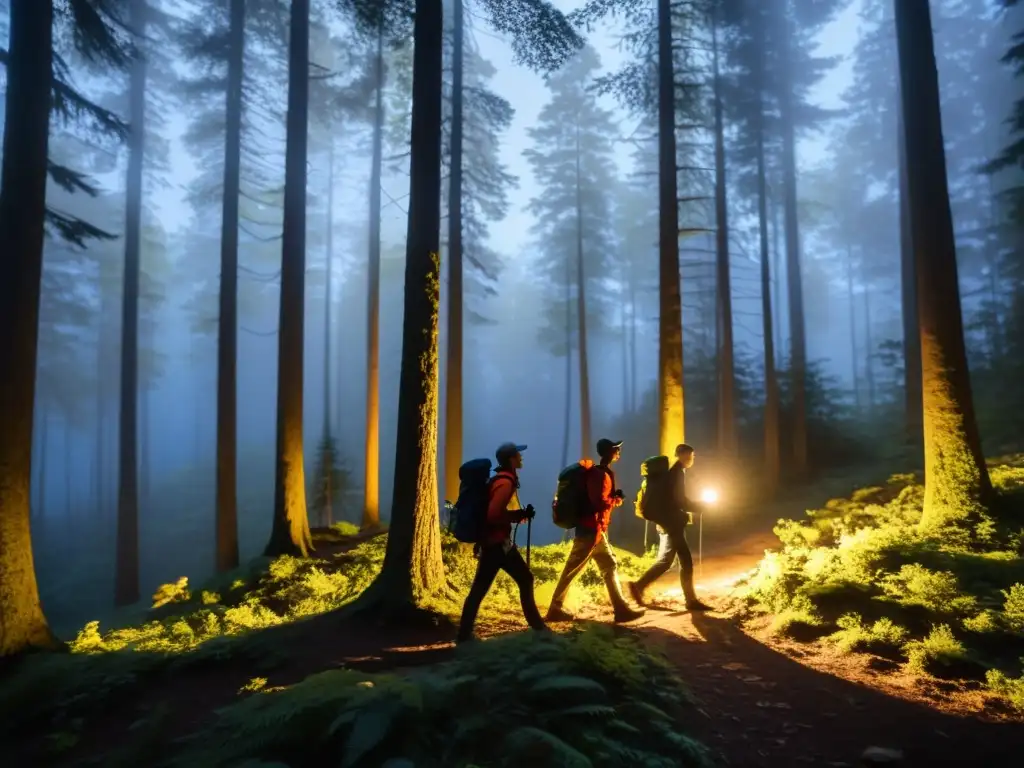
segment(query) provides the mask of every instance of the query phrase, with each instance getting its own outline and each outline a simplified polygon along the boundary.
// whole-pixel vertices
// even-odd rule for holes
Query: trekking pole
[[[646,555],[648,551],[649,521],[645,520],[644,523],[644,537],[643,542],[644,554]]]
[[[532,518],[528,519],[527,536],[527,553],[526,562],[529,570],[530,566],[531,540],[532,528]]]
[[[703,514],[702,510],[699,516],[698,532],[698,556],[699,578],[702,582],[703,577],[702,562],[703,538],[702,534],[703,528]]]

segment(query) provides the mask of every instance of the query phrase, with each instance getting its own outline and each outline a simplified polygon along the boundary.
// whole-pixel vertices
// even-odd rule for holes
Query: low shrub
[[[147,621],[102,632],[98,621],[88,622],[69,645],[73,652],[88,653],[128,650],[181,654],[217,637],[234,636],[312,617],[343,607],[357,597],[375,579],[385,556],[387,537],[382,534],[359,543],[351,549],[320,558],[277,557],[259,559],[234,572],[216,577],[197,590],[191,591],[186,578],[161,586],[153,597],[153,609]],[[477,566],[470,546],[461,544],[445,531],[442,541],[442,555],[452,592],[460,596],[467,594]],[[562,543],[533,548],[531,560],[539,602],[547,602],[572,544]],[[502,571],[482,607],[482,617],[519,615],[518,591],[512,579]],[[570,594],[570,604],[609,602],[596,566],[583,571]],[[621,550],[615,551],[623,578],[637,578],[651,563],[650,557],[642,558]],[[461,606],[454,604],[439,606],[455,615]]]
[[[886,484],[857,490],[848,498],[831,500],[821,509],[807,511],[806,520],[781,520],[775,529],[782,547],[769,553],[736,591],[753,611],[772,613],[771,631],[808,642],[822,637],[845,652],[864,652],[904,661],[912,673],[958,678],[986,678],[989,688],[1024,710],[1020,658],[1024,650],[1024,456],[1010,456],[993,463],[991,475],[999,496],[979,528],[930,536],[919,531],[924,488],[913,475],[893,475]]]
[[[251,694],[227,708],[185,743],[185,749],[170,762],[176,768],[215,768],[245,764],[334,765],[349,768],[376,766],[434,768],[482,765],[599,768],[639,764],[649,768],[710,765],[705,748],[678,731],[678,714],[689,705],[683,688],[667,664],[643,648],[637,640],[596,627],[562,636],[542,637],[527,633],[502,638],[460,651],[456,660],[399,676],[336,670],[318,673],[293,686],[268,690],[257,680]]]

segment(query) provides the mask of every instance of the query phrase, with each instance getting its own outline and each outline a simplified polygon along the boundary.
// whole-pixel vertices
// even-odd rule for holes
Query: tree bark
[[[52,67],[53,3],[36,0],[11,0],[7,76],[7,105],[18,105],[5,111],[2,164],[0,171],[0,309],[0,367],[5,373],[0,378],[0,474],[0,658],[34,647],[50,647],[56,644],[44,616],[38,592],[32,549],[30,495],[38,329],[42,269]]]
[[[115,604],[119,606],[131,605],[139,601],[138,484],[138,320],[142,218],[143,166],[144,161],[147,64],[144,52],[139,54],[131,69],[129,92],[129,154],[126,187],[125,261],[124,266],[122,300],[118,509],[116,541]],[[139,40],[145,40],[147,26],[148,4],[143,0],[131,3],[130,23]]]
[[[444,592],[446,584],[441,552],[437,486],[438,353],[438,316],[440,269],[442,46],[443,20],[441,0],[416,0],[415,10],[409,207],[404,298],[403,349],[400,379],[393,504],[386,553],[381,572],[368,590],[351,607],[351,613],[373,612],[379,616],[402,619],[420,611],[431,596]]]
[[[334,174],[335,152],[333,139],[330,139],[328,156],[327,203],[325,245],[324,341],[323,352],[323,407],[322,446],[330,461],[323,463],[325,488],[324,499],[324,506],[321,512],[320,526],[329,527],[333,524],[333,506],[335,502],[333,483],[335,459],[331,428],[331,381],[330,372],[331,350],[331,318],[333,274],[333,234],[334,192],[335,178]]]
[[[809,471],[808,460],[806,406],[806,346],[801,261],[797,204],[797,180],[791,68],[790,39],[791,26],[788,20],[788,0],[782,0],[779,26],[781,58],[781,74],[778,94],[782,135],[782,149],[787,280],[790,326],[790,374],[792,378],[792,443],[793,475],[798,480],[805,479]]]
[[[922,429],[922,408],[921,349],[918,319],[916,276],[908,191],[905,133],[902,114],[903,109],[901,102],[898,106],[898,146],[900,225],[901,300],[902,326],[903,331],[905,432],[907,446],[916,452],[921,451]]]
[[[565,389],[564,412],[564,424],[561,459],[561,467],[568,466],[569,446],[571,427],[571,385],[572,361],[571,357],[572,345],[572,268],[571,261],[566,260],[565,287],[565,305],[566,309],[565,320]]]
[[[580,383],[581,455],[586,456],[593,448],[591,429],[591,416],[586,321],[587,316],[584,260],[581,157],[579,126],[577,121],[576,130],[576,161],[575,165],[576,185],[576,270],[579,371]]]
[[[444,445],[446,498],[457,499],[459,487],[459,468],[462,462],[463,426],[463,273],[462,232],[463,90],[464,58],[463,47],[464,39],[463,0],[452,0],[453,30],[451,123],[448,210],[448,292],[447,343]]]
[[[239,563],[237,519],[237,361],[238,269],[240,186],[246,0],[229,0],[229,43],[226,106],[226,124],[221,231],[221,275],[219,297],[219,323],[217,353],[217,387],[216,534],[215,553],[217,571],[222,572],[236,568]]]
[[[782,249],[780,241],[781,226],[779,221],[780,203],[777,197],[770,196],[769,203],[771,214],[772,256],[772,271],[775,276],[773,283],[773,304],[777,313],[775,327],[776,367],[787,357],[786,352],[786,343],[783,337],[783,320],[781,294],[782,284],[781,276],[782,270]]]
[[[867,406],[869,414],[873,413],[876,403],[876,394],[873,361],[873,338],[871,330],[871,312],[870,297],[866,277],[865,275],[862,287],[862,299],[864,315],[864,346],[865,382],[867,390]]]
[[[937,531],[978,519],[992,491],[975,416],[964,340],[953,224],[950,207],[929,0],[898,0],[895,11],[903,109],[908,193],[917,293],[922,364],[925,471],[925,493],[921,529]]]
[[[65,503],[65,514],[70,531],[73,522],[72,511],[72,470],[73,458],[72,454],[73,438],[73,429],[70,424],[70,420],[66,415],[62,430],[63,464]]]
[[[736,393],[732,312],[725,145],[717,30],[717,19],[713,28],[713,64],[715,143],[716,266],[718,303],[718,320],[721,332],[719,352],[718,401],[718,451],[723,456],[734,457],[738,449],[738,438],[736,428],[735,403]]]
[[[265,550],[266,555],[294,554],[306,557],[313,548],[305,496],[303,430],[303,385],[307,166],[309,87],[309,28],[310,0],[292,0],[290,21],[288,108],[286,126],[285,178],[279,325],[275,502],[272,532]]]
[[[670,0],[658,0],[658,100],[659,146],[659,361],[658,373],[659,437],[660,453],[672,456],[676,444],[685,442],[685,425],[683,367],[683,342],[679,250],[679,231],[675,121],[675,87],[673,57],[672,17]]]
[[[848,245],[846,255],[846,281],[848,308],[849,314],[850,358],[852,370],[852,378],[856,408],[859,412],[863,410],[863,392],[861,386],[861,382],[857,338],[856,309],[853,276],[852,250]]]
[[[630,357],[629,361],[630,371],[630,391],[629,412],[635,414],[638,408],[638,378],[637,355],[637,312],[636,281],[631,269],[629,280],[629,307],[630,325],[629,329],[630,339],[629,343],[630,349]]]
[[[363,531],[379,527],[379,363],[381,223],[381,201],[382,145],[384,114],[383,92],[384,84],[383,29],[378,31],[376,58],[376,95],[369,197],[370,201],[369,222],[367,351],[367,387],[364,493],[364,504],[361,525]]]
[[[764,99],[765,40],[763,28],[759,19],[755,27],[757,38],[755,42],[758,53],[757,104],[755,108],[755,128],[757,147],[757,193],[760,257],[760,277],[764,366],[765,398],[763,417],[764,485],[765,494],[770,498],[777,492],[780,480],[780,434],[779,392],[776,370],[771,283],[765,150]]]

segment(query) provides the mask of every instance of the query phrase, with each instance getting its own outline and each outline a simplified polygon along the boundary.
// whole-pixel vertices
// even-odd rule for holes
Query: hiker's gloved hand
[[[536,516],[536,512],[532,504],[529,504],[522,510],[523,520],[531,520]]]

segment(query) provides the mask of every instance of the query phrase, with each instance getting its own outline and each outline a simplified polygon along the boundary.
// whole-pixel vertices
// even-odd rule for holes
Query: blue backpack
[[[491,478],[492,463],[488,458],[469,460],[459,468],[460,487],[458,498],[451,511],[449,529],[458,541],[465,543],[477,543],[482,540],[485,528],[489,497],[488,489]]]

